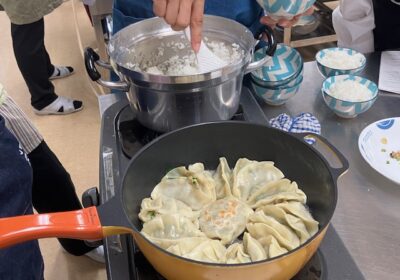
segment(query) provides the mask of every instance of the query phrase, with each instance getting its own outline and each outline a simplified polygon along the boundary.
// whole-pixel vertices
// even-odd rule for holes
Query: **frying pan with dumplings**
[[[7,218],[0,219],[0,248],[12,245],[29,240],[50,237],[59,237],[92,240],[115,234],[131,233],[141,251],[158,272],[168,279],[180,280],[187,279],[195,280],[200,279],[290,279],[303,267],[316,251],[323,238],[335,210],[337,199],[337,179],[348,170],[348,162],[341,153],[320,136],[314,135],[319,141],[326,144],[341,163],[341,168],[333,168],[317,150],[305,142],[302,134],[295,135],[261,125],[242,122],[228,121],[196,125],[184,128],[165,134],[147,145],[132,159],[126,171],[121,185],[113,198],[101,206],[88,208],[78,211]],[[313,216],[319,223],[318,232],[302,245],[279,256],[265,260],[242,264],[223,264],[200,262],[175,255],[155,245],[140,233],[142,223],[138,216],[142,200],[150,195],[154,187],[168,171],[177,166],[185,166],[200,161],[210,170],[217,169],[219,157],[225,157],[231,166],[241,157],[261,161],[272,161],[290,179],[297,182],[307,196],[307,204]],[[232,248],[239,252],[242,248]],[[247,242],[253,242],[249,236]],[[266,237],[265,242],[271,242]],[[274,209],[265,209],[266,212]]]

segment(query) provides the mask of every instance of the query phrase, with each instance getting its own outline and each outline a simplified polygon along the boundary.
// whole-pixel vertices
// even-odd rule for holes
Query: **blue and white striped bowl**
[[[364,55],[352,49],[346,48],[335,47],[333,48],[329,48],[321,50],[316,54],[316,59],[318,68],[320,72],[325,78],[333,76],[350,74],[354,75],[360,73],[364,68],[366,64],[366,59]],[[349,53],[347,54],[352,55],[361,54],[362,56],[362,65],[359,67],[351,69],[339,69],[331,68],[322,64],[322,60],[324,56],[325,56],[327,52],[335,52],[338,51]]]
[[[277,106],[282,105],[288,101],[291,98],[296,95],[300,87],[303,80],[303,76],[301,74],[299,77],[298,83],[293,86],[289,87],[273,88],[267,88],[261,85],[260,85],[253,81],[252,83],[253,85],[254,91],[258,97],[264,101],[266,103],[270,105]]]
[[[337,115],[344,118],[353,118],[362,113],[366,111],[373,105],[376,100],[378,96],[378,89],[377,85],[373,82],[369,80],[362,77],[351,75],[340,75],[327,78],[323,83],[322,90],[323,99],[328,107]],[[357,101],[347,101],[336,98],[331,95],[330,92],[331,87],[336,83],[345,81],[347,80],[352,80],[364,85],[369,89],[370,94],[371,98],[369,100],[356,102]]]
[[[299,75],[299,74],[303,69],[303,60],[301,56],[298,51],[286,45],[282,44],[278,44],[275,54],[264,66],[255,71],[251,73],[252,78],[259,84],[268,87],[275,87],[285,85],[296,79]],[[265,57],[265,51],[263,48],[256,51],[254,55],[254,61],[258,61]]]
[[[256,0],[262,8],[263,7],[266,12],[270,17],[274,19],[285,18],[290,19],[296,15],[303,13],[311,7],[315,2],[315,0]]]

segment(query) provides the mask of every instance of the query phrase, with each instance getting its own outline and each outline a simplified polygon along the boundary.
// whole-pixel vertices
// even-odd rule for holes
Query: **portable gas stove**
[[[161,134],[144,127],[137,121],[125,95],[121,94],[109,97],[116,102],[106,109],[102,115],[100,166],[100,204],[114,196],[115,191],[121,184],[122,177],[131,157],[142,147]],[[334,279],[347,279],[356,280],[364,278],[337,233],[331,224],[318,251],[304,268],[293,279],[301,280]],[[131,235],[110,236],[104,240],[106,260],[107,275],[109,280],[159,280],[164,278],[157,273],[134,244]],[[243,86],[239,110],[232,119],[267,124],[267,119],[248,88]]]

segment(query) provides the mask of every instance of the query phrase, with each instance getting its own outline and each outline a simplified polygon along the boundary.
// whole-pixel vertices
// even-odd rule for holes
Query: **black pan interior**
[[[276,166],[281,169],[287,178],[298,183],[299,187],[305,192],[308,198],[308,205],[315,219],[320,222],[320,228],[324,228],[329,222],[333,214],[337,199],[336,183],[326,162],[321,155],[304,142],[282,131],[259,125],[241,122],[221,122],[198,125],[175,131],[159,138],[143,149],[132,159],[124,177],[121,196],[124,208],[134,227],[140,230],[142,226],[138,216],[142,199],[149,196],[155,186],[166,173],[174,167],[191,164],[197,162],[204,162],[206,169],[216,169],[218,162],[218,157],[226,157],[232,169],[237,160],[242,157],[258,161],[267,160],[274,161]]]

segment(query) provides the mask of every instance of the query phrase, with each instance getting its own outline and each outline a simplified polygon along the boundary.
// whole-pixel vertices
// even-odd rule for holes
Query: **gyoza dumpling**
[[[268,258],[272,258],[286,253],[289,251],[283,247],[279,245],[278,241],[272,235],[268,235],[270,236],[262,237],[257,240],[263,247],[266,253]]]
[[[281,208],[275,205],[267,205],[257,209],[263,211],[264,214],[268,216],[272,217],[280,223],[285,225],[289,227],[296,232],[296,233],[300,239],[301,244],[305,243],[310,237],[311,236],[306,227],[303,221],[299,218],[291,214],[287,213]]]
[[[262,186],[248,198],[247,203],[249,205],[253,208],[258,208],[265,205],[269,204],[282,202],[289,201],[298,201],[305,204],[306,202],[306,196],[304,192],[298,188],[296,182],[291,182],[287,179],[280,179],[280,180],[267,183]]]
[[[248,216],[254,211],[244,203],[233,197],[221,199],[208,205],[201,211],[199,219],[200,229],[210,238],[219,238],[223,244],[228,244],[235,240],[240,234],[242,234],[246,227]]]
[[[263,185],[269,182],[275,181],[284,177],[284,175],[279,169],[274,166],[274,162],[270,161],[252,161],[245,158],[242,158],[237,161],[233,171],[233,179],[232,194],[236,197],[245,202],[251,194],[258,189],[259,185],[261,184]]]
[[[317,233],[319,226],[318,228],[319,223],[313,218],[311,214],[303,204],[299,202],[295,201],[289,201],[291,202],[287,202],[276,204],[276,206],[281,208],[286,212],[291,214],[301,219],[306,227],[308,232],[309,232],[310,236],[312,236],[316,233]]]
[[[209,240],[209,238],[205,237],[183,237],[185,238],[178,239],[173,245],[169,246],[166,250],[176,255],[182,256],[190,252],[196,247],[200,244],[204,242]]]
[[[216,240],[208,239],[201,241],[198,239],[193,242],[189,238],[180,242],[175,245],[168,248],[167,250],[173,253],[189,259],[213,263],[226,263],[226,248],[221,242]]]
[[[231,189],[232,183],[232,172],[230,168],[226,159],[227,158],[221,157],[219,160],[219,164],[215,173],[213,177],[215,182],[216,194],[217,199],[227,197],[232,195]]]
[[[215,183],[209,172],[205,172],[203,163],[198,163],[191,165],[188,170],[184,167],[179,167],[172,170],[166,174],[158,185],[154,189],[151,194],[152,199],[156,199],[162,196],[173,198],[183,202],[194,210],[199,210],[204,206],[211,202],[216,200],[215,187]]]
[[[144,222],[146,222],[161,214],[177,214],[177,213],[194,221],[198,219],[199,213],[198,211],[194,211],[188,206],[184,203],[178,200],[163,196],[161,196],[156,199],[146,198],[142,200],[141,206],[141,210],[139,214],[139,218]]]
[[[276,220],[270,216],[266,216],[262,211],[256,211],[255,213],[249,216],[249,222],[247,225],[247,229],[251,236],[257,239],[271,235],[275,237],[280,245],[288,250],[292,250],[300,245],[300,241],[297,235],[288,227],[280,223]]]
[[[178,214],[162,214],[149,221],[144,223],[141,233],[151,240],[154,243],[165,249],[174,244],[176,244],[177,240],[187,237],[205,237],[205,234],[199,230],[198,221],[193,221],[188,218]]]
[[[226,261],[228,264],[232,264],[245,263],[251,262],[251,259],[249,255],[244,252],[244,248],[242,243],[234,243],[228,247],[226,253]]]
[[[246,232],[245,231],[243,238],[243,244],[244,250],[250,257],[253,262],[263,260],[267,258],[267,255],[262,245],[248,233]]]

